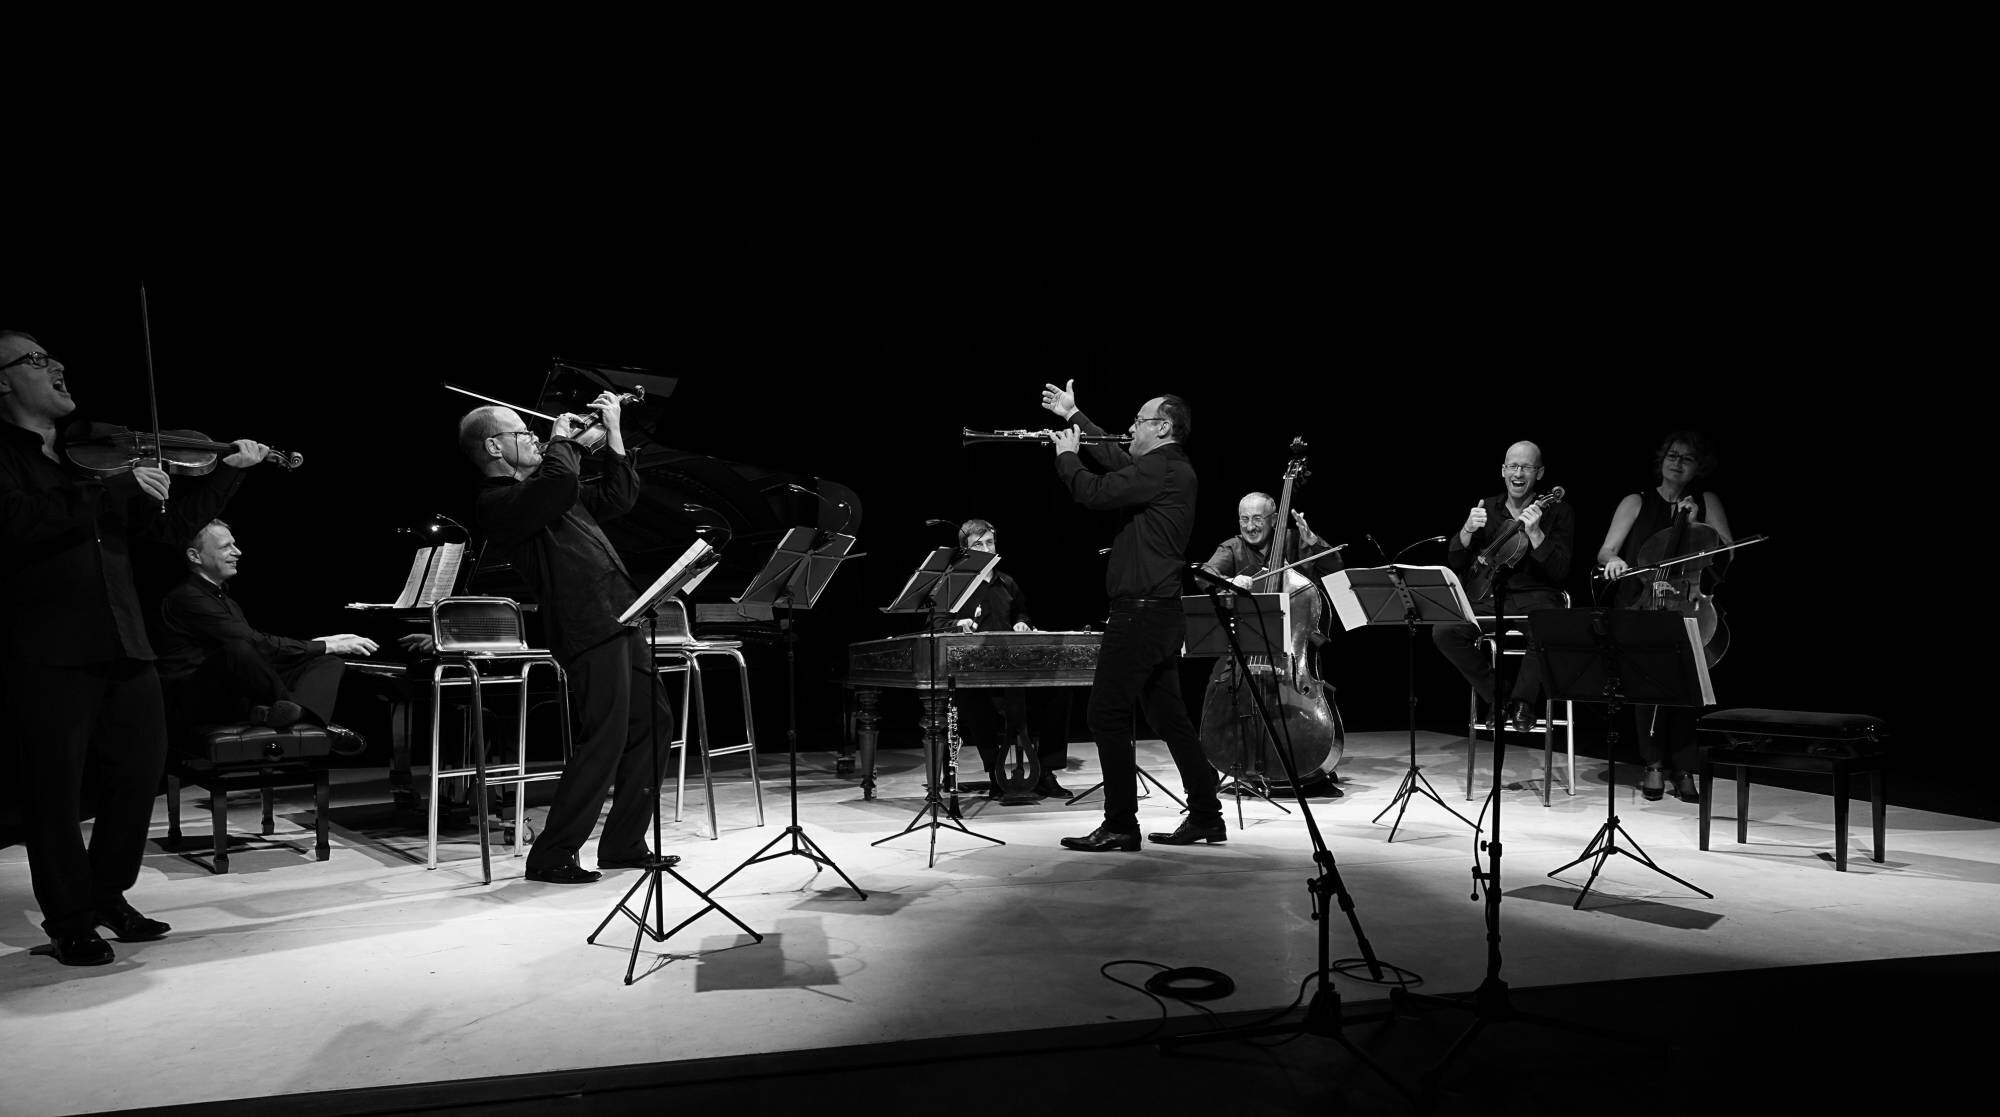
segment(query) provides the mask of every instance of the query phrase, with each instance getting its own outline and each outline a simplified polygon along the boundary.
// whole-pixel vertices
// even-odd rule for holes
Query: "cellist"
[[[1699,488],[1697,483],[1713,473],[1718,463],[1713,443],[1700,432],[1677,430],[1664,437],[1655,454],[1653,487],[1623,497],[1597,555],[1606,580],[1614,579],[1633,566],[1640,549],[1647,541],[1672,528],[1679,512],[1687,511],[1690,522],[1712,527],[1723,545],[1734,538],[1719,495]],[[1671,781],[1675,796],[1689,803],[1698,802],[1698,753],[1695,743],[1696,708],[1633,706],[1638,750],[1645,767],[1640,788],[1645,799],[1658,801]],[[1644,576],[1629,580],[1617,605],[1628,606],[1647,589]]]

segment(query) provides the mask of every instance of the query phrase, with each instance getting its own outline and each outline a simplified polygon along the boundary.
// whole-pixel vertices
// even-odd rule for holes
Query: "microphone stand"
[[[1164,1051],[1194,1044],[1276,1035],[1293,1036],[1303,1033],[1330,1037],[1407,1099],[1415,1101],[1409,1090],[1342,1034],[1341,998],[1331,981],[1331,974],[1366,967],[1369,977],[1361,980],[1407,982],[1416,975],[1378,960],[1362,928],[1354,904],[1303,791],[1295,760],[1288,748],[1274,748],[1284,766],[1291,790],[1308,829],[1317,876],[1307,883],[1317,935],[1317,963],[1314,992],[1302,1022],[1220,1029],[1195,1035],[1169,1037],[1160,1042]],[[1240,592],[1231,584],[1203,571],[1195,575],[1210,597],[1238,673],[1247,674],[1247,658],[1237,633],[1235,611],[1224,603],[1224,595],[1235,596]],[[1335,897],[1346,915],[1362,958],[1330,960],[1330,897]],[[1276,722],[1259,687],[1249,689],[1259,718],[1273,743],[1279,740]],[[1380,1019],[1388,1013],[1356,1018],[1362,1021]],[[1394,978],[1385,977],[1385,971],[1394,971]]]

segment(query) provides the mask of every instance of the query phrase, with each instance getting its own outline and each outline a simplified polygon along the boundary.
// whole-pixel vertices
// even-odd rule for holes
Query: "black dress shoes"
[[[122,900],[115,904],[98,909],[95,914],[95,922],[112,930],[119,942],[139,942],[156,940],[165,936],[171,929],[170,924],[147,917]]]
[[[275,728],[284,728],[295,724],[303,714],[303,710],[298,703],[288,700],[280,700],[269,705],[256,705],[251,708],[248,720],[254,725]]]
[[[347,756],[359,756],[367,750],[367,742],[360,734],[349,728],[329,722],[325,727],[330,737],[330,751],[336,755]]]
[[[1674,773],[1673,782],[1673,794],[1685,803],[1697,804],[1701,801],[1698,780],[1694,773],[1682,771]]]
[[[1100,827],[1085,836],[1061,838],[1061,845],[1068,849],[1090,852],[1102,852],[1111,851],[1134,852],[1140,848],[1140,835],[1135,832],[1119,832]]]
[[[1170,845],[1187,845],[1202,841],[1221,843],[1227,841],[1226,823],[1220,818],[1209,821],[1197,821],[1191,817],[1186,819],[1171,833],[1153,832],[1148,835],[1149,840],[1155,843]]]
[[[636,854],[629,854],[613,856],[598,855],[597,867],[602,870],[643,869],[653,865],[654,856],[650,851],[642,850]],[[678,864],[681,859],[679,855],[666,855],[662,860],[664,867],[671,867]]]
[[[1507,721],[1516,732],[1525,733],[1532,731],[1536,719],[1530,704],[1524,700],[1511,701],[1507,709]]]
[[[91,966],[109,964],[115,960],[115,955],[110,945],[92,929],[80,932],[52,935],[53,955],[59,963],[72,966]]]
[[[540,868],[531,865],[526,869],[525,876],[527,880],[544,883],[559,884],[586,884],[598,881],[602,877],[599,872],[584,869],[572,859],[556,866]]]
[[[1035,786],[1035,793],[1043,797],[1067,799],[1072,797],[1072,793],[1060,785],[1055,776],[1051,773],[1044,772]]]

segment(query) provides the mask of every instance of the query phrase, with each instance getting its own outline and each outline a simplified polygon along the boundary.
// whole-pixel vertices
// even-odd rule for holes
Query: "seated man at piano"
[[[266,633],[254,628],[226,586],[238,573],[242,551],[227,523],[215,518],[202,527],[184,550],[189,576],[165,595],[159,608],[164,631],[159,663],[169,728],[177,731],[196,724],[244,720],[278,729],[305,720],[328,728],[336,752],[352,756],[366,747],[359,735],[333,722],[335,702],[346,666],[340,656],[372,656],[377,646],[373,640],[349,633],[302,640]]]
[[[957,698],[961,730],[977,751],[992,782],[988,797],[1000,800],[1005,789],[1003,744],[1024,733],[1037,740],[1039,775],[1032,789],[1035,796],[1068,798],[1070,793],[1059,784],[1056,774],[1067,766],[1067,688],[996,687],[959,690]],[[960,611],[938,618],[939,630],[965,632],[1032,631],[1025,595],[1010,574],[996,568],[991,579],[977,586]],[[958,532],[960,548],[997,555],[997,533],[988,521],[976,518],[965,521]],[[1061,724],[1051,725],[1054,715],[1061,716]]]

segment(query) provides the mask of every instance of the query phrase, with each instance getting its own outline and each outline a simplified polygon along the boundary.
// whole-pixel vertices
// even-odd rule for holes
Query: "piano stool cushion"
[[[171,742],[172,759],[188,768],[199,769],[248,765],[296,763],[327,756],[331,752],[332,738],[324,727],[303,723],[281,728],[253,725],[246,723],[218,723],[193,726]]]
[[[1728,743],[1710,747],[1726,751],[1748,750],[1766,754],[1794,754],[1820,756],[1853,756],[1880,752],[1886,738],[1886,725],[1881,719],[1868,715],[1747,708],[1719,710],[1698,719],[1698,732],[1725,735]]]

